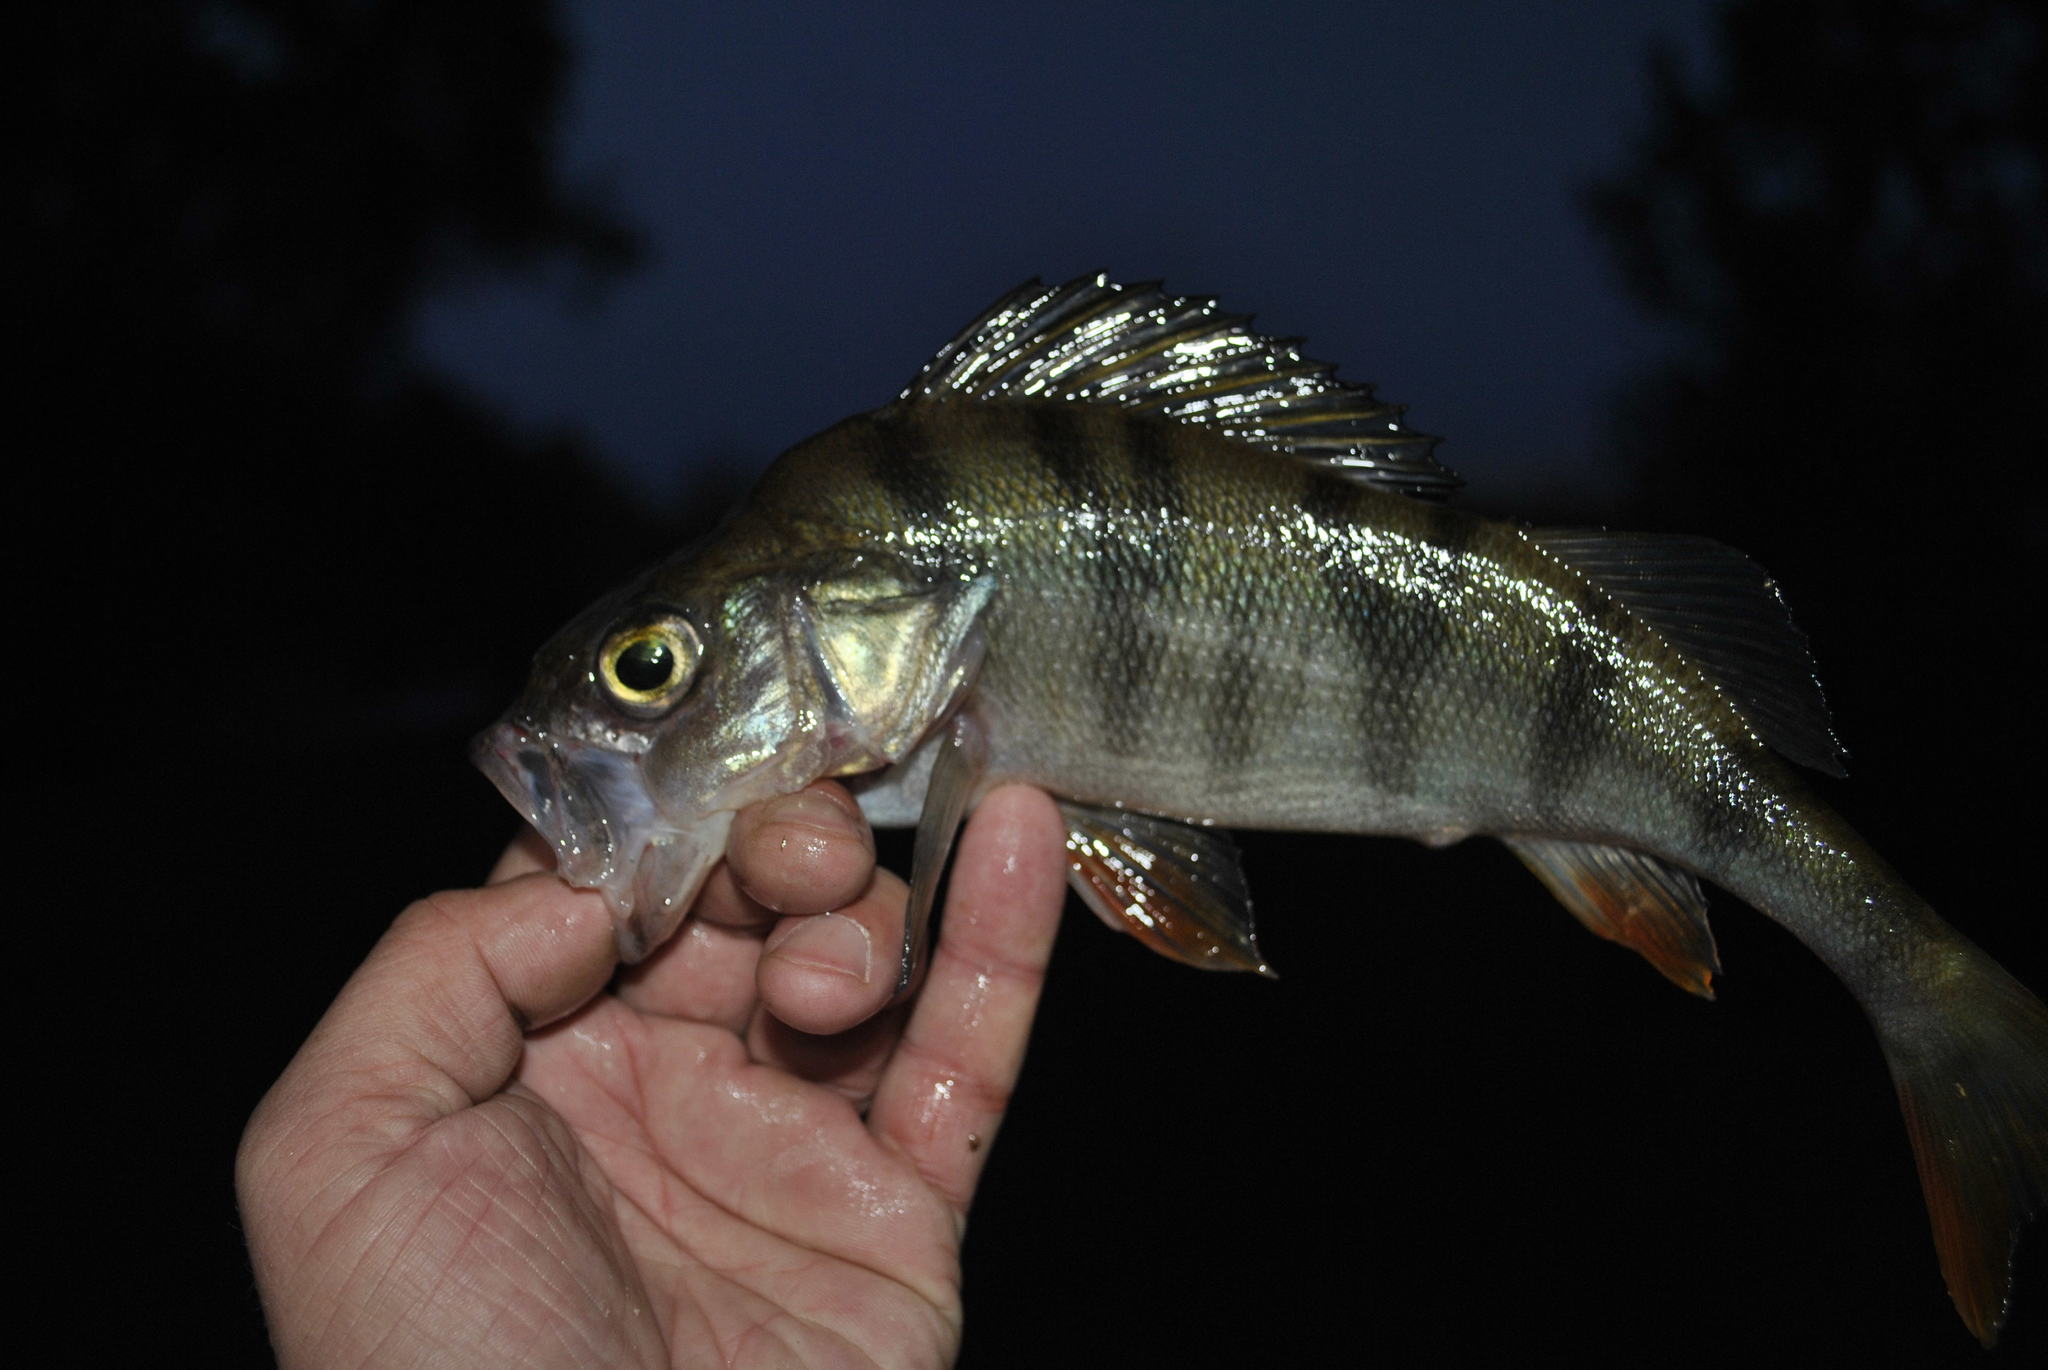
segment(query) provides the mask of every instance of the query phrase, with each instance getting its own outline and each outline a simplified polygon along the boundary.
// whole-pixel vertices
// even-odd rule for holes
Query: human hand
[[[1062,898],[1061,824],[1041,793],[1011,786],[988,795],[961,835],[939,940],[915,997],[888,1008],[901,934],[904,882],[873,867],[872,839],[844,790],[826,783],[745,812],[683,931],[616,981],[610,920],[601,898],[546,875],[532,845],[515,844],[485,889],[436,895],[408,909],[369,955],[250,1120],[238,1159],[238,1192],[274,1345],[284,1366],[948,1365],[960,1343],[959,1247],[968,1203],[1019,1068]]]

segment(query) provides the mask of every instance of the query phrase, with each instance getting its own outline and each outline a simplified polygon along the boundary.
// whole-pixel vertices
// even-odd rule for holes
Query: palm
[[[573,1147],[549,1147],[550,1183],[575,1205],[580,1227],[576,1268],[563,1273],[632,1307],[646,1307],[669,1346],[716,1346],[726,1364],[830,1360],[892,1348],[892,1364],[946,1364],[959,1335],[956,1216],[904,1156],[880,1142],[841,1093],[751,1060],[742,1039],[719,1026],[646,1014],[608,998],[532,1042],[519,1077],[572,1133]]]
[[[615,978],[603,904],[533,870],[532,855],[509,854],[493,887],[426,900],[402,917],[349,984],[249,1124],[238,1175],[252,1255],[282,1364],[602,1365],[945,1365],[960,1340],[959,1241],[969,1198],[1019,1064],[1061,897],[1058,815],[1043,796],[1019,790],[992,794],[962,836],[942,936],[915,999],[880,1011],[894,981],[865,949],[901,944],[903,884],[873,865],[863,826],[824,841],[802,815],[735,824],[735,841],[682,932],[644,964]],[[833,790],[829,809],[852,815],[851,800]]]

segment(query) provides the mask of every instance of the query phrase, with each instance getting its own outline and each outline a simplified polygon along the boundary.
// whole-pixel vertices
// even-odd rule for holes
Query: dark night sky
[[[1442,456],[1498,508],[1535,489],[1568,496],[1581,513],[1615,502],[1625,469],[1604,458],[1603,409],[1616,382],[1657,355],[1659,333],[1621,293],[1578,200],[1587,182],[1615,167],[1644,122],[1646,48],[1653,39],[1705,60],[1710,6],[1700,0],[1255,6],[1209,3],[704,7],[605,0],[569,11],[577,68],[560,146],[571,174],[604,186],[650,248],[645,267],[593,300],[559,279],[477,282],[428,304],[417,329],[425,353],[524,421],[579,426],[650,493],[676,499],[693,464],[760,465],[791,441],[892,396],[929,352],[1002,290],[1032,275],[1058,280],[1096,269],[1220,298],[1405,405],[1415,426],[1449,438]]]

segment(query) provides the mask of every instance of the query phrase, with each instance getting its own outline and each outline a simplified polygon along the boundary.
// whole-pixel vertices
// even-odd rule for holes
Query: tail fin
[[[1995,1343],[2011,1294],[2012,1256],[2021,1226],[2048,1203],[2048,1008],[1974,946],[1959,940],[1942,951],[1940,969],[1924,983],[1926,993],[1910,1010],[1873,1014],[1905,1115],[1947,1288],[1965,1323],[1987,1348]]]

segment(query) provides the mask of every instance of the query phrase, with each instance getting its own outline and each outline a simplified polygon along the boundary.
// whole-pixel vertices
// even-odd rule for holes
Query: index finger
[[[956,857],[938,944],[905,1033],[878,1087],[869,1118],[874,1131],[898,1145],[963,1219],[1021,1066],[1057,926],[1065,888],[1064,826],[1054,803],[1039,790],[1007,785],[985,797],[965,827]]]

